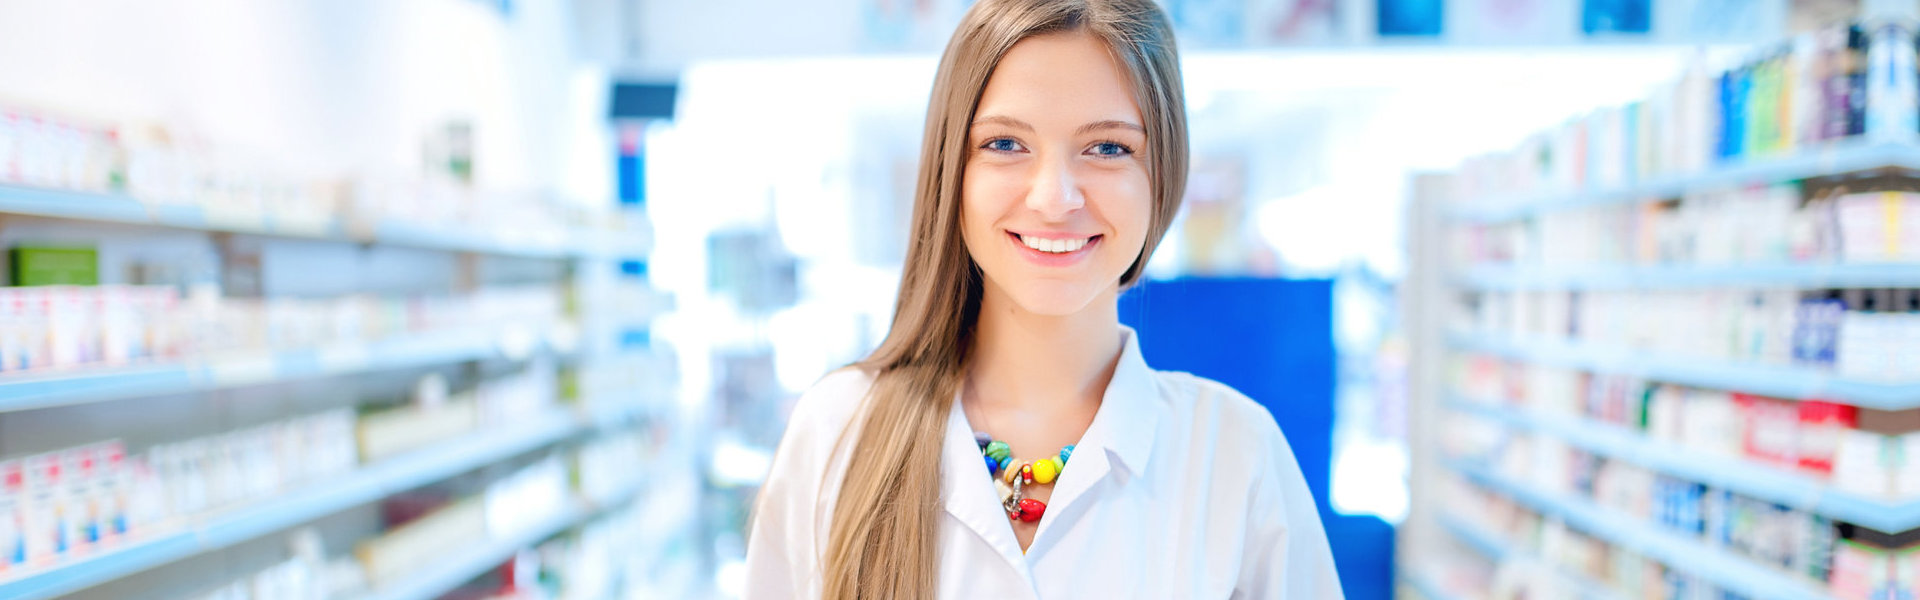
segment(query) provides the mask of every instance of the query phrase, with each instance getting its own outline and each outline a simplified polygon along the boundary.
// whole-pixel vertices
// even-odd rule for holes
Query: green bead
[[[997,460],[1005,460],[1010,454],[1010,446],[1005,442],[996,440],[989,443],[984,451],[985,455],[995,458]]]

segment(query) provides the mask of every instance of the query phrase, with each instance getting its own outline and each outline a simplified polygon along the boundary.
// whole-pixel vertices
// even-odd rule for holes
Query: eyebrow
[[[1144,134],[1144,129],[1141,125],[1127,121],[1117,120],[1102,120],[1086,124],[1076,129],[1075,135],[1081,135],[1096,131],[1110,129],[1125,129],[1134,131]],[[977,119],[972,123],[973,127],[991,124],[997,124],[1032,133],[1035,129],[1031,124],[1008,116],[993,115]]]

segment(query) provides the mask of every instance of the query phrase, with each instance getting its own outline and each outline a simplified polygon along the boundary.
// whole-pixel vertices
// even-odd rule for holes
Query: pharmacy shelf
[[[1402,579],[1414,588],[1421,595],[1430,600],[1466,600],[1462,597],[1449,592],[1442,586],[1424,573],[1413,571],[1408,571],[1401,575]]]
[[[1920,407],[1920,383],[1888,383],[1845,378],[1826,371],[1806,367],[1782,366],[1657,354],[1644,351],[1576,342],[1565,342],[1534,339],[1512,339],[1482,335],[1455,335],[1448,340],[1455,349],[1533,363],[1599,372],[1638,376],[1653,380],[1704,388],[1725,390],[1786,399],[1815,399],[1881,410],[1902,410]]]
[[[56,597],[168,563],[229,546],[442,479],[564,440],[588,427],[577,415],[557,410],[547,415],[516,420],[513,425],[476,433],[364,467],[338,479],[306,485],[272,499],[191,522],[183,527],[94,555],[0,581],[0,599],[33,600]]]
[[[516,533],[457,550],[441,557],[412,577],[375,589],[367,600],[432,600],[508,561],[522,549],[531,547],[564,531],[583,524],[596,517],[633,500],[639,491],[637,486],[600,503],[577,497],[551,516]]]
[[[1900,144],[1875,144],[1854,141],[1835,144],[1824,148],[1783,157],[1755,159],[1715,166],[1698,173],[1653,178],[1647,181],[1611,188],[1540,193],[1489,201],[1476,206],[1464,206],[1450,212],[1453,220],[1476,223],[1494,223],[1522,219],[1542,213],[1577,208],[1633,204],[1677,198],[1690,191],[1781,182],[1886,169],[1920,171],[1920,147]]]
[[[1488,531],[1468,524],[1466,521],[1443,512],[1437,520],[1441,527],[1449,532],[1453,537],[1489,559],[1498,562],[1517,556],[1515,551],[1507,543]]]
[[[560,327],[541,335],[522,329],[491,331],[449,331],[400,337],[376,342],[358,342],[315,348],[114,368],[81,367],[50,372],[0,376],[0,413],[139,397],[210,391],[339,375],[403,369],[490,358],[519,358],[540,350],[564,354],[575,351],[569,338],[578,338]]]
[[[1448,461],[1448,467],[1481,486],[1508,497],[1550,518],[1556,518],[1594,537],[1649,557],[1670,567],[1707,581],[1718,587],[1757,600],[1828,600],[1829,596],[1811,584],[1719,548],[1712,547],[1696,539],[1604,509],[1587,500],[1542,490],[1495,474],[1488,470],[1464,461]]]
[[[1651,439],[1622,427],[1583,419],[1547,415],[1516,407],[1502,407],[1490,402],[1454,398],[1446,404],[1454,410],[1499,422],[1511,427],[1547,434],[1594,454],[1759,499],[1810,512],[1884,532],[1895,533],[1920,528],[1920,499],[1897,503],[1837,490],[1816,478],[1731,457],[1718,456]]]
[[[1552,570],[1562,584],[1567,584],[1582,600],[1623,600],[1623,596],[1610,588],[1586,576],[1566,569],[1556,564],[1547,563],[1536,556],[1516,550],[1507,543],[1483,529],[1474,526],[1459,518],[1444,513],[1437,519],[1442,528],[1475,551],[1496,562],[1509,561],[1524,561],[1533,565]]]
[[[1463,289],[1478,291],[1572,290],[1642,290],[1720,288],[1774,289],[1877,288],[1920,288],[1920,263],[1878,263],[1856,264],[1807,263],[1803,264],[1764,264],[1697,266],[1629,266],[1515,267],[1493,266],[1468,268],[1455,282]]]
[[[365,228],[351,227],[341,219],[328,217],[288,218],[262,212],[241,214],[210,211],[194,206],[149,204],[124,195],[59,190],[0,184],[0,213],[97,222],[155,226],[179,229],[405,247],[533,258],[638,258],[646,256],[650,248],[649,232],[570,231],[538,235],[521,231],[477,231],[469,228],[421,225],[386,220]]]

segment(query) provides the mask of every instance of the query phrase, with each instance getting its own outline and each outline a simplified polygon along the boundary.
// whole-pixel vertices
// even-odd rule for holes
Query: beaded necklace
[[[1040,519],[1046,508],[1044,503],[1036,499],[1025,497],[1023,489],[1025,485],[1044,485],[1053,483],[1064,468],[1074,449],[1074,445],[1063,446],[1056,457],[1048,457],[1033,461],[1017,462],[1012,458],[1010,445],[1003,441],[993,440],[988,433],[978,432],[975,439],[981,449],[988,471],[992,475],[1004,509],[1012,521],[1034,522]]]

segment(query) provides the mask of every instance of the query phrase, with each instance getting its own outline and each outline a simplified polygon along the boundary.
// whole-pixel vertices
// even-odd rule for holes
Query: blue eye
[[[1094,154],[1101,157],[1118,157],[1127,155],[1132,153],[1132,150],[1124,145],[1113,142],[1101,142],[1096,144],[1088,150]]]
[[[986,142],[981,147],[988,150],[999,152],[1017,152],[1024,149],[1019,143],[1009,138],[996,138]]]

